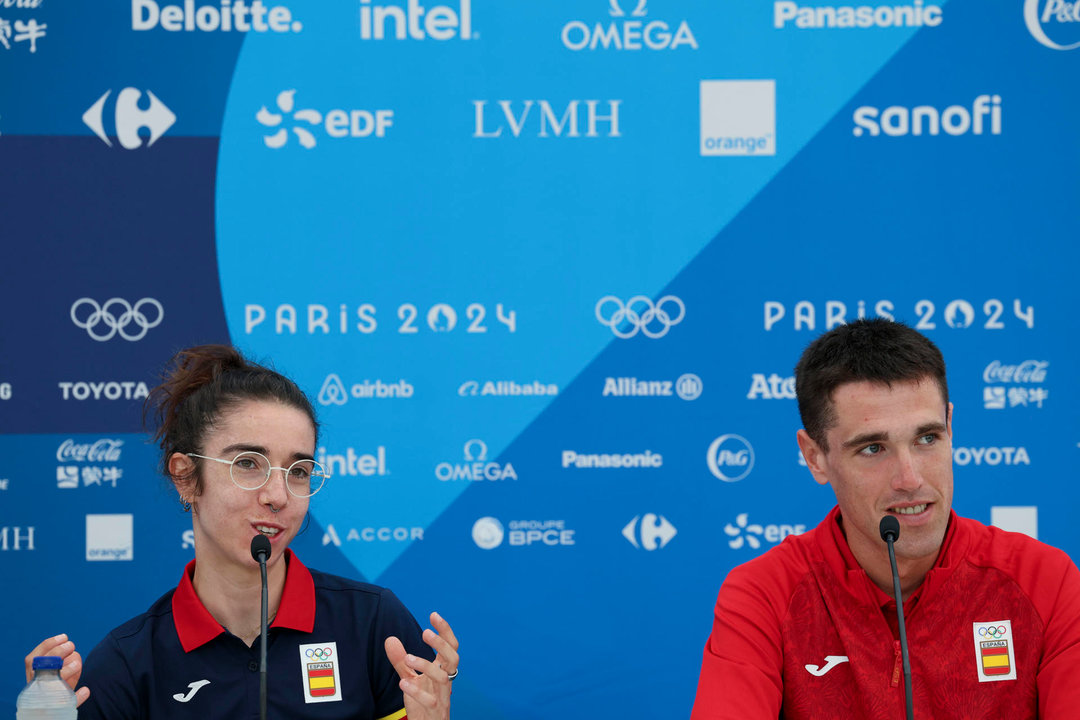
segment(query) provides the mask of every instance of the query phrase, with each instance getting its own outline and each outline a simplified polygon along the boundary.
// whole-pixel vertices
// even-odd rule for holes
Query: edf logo
[[[116,136],[123,148],[130,150],[138,148],[144,143],[139,134],[139,129],[146,128],[150,131],[147,146],[152,146],[176,121],[176,115],[150,91],[147,91],[149,108],[145,110],[139,108],[139,103],[142,93],[138,89],[127,87],[120,91],[116,99],[114,124]],[[82,116],[83,121],[108,147],[113,147],[104,127],[104,107],[112,90],[108,90]]]
[[[738,435],[732,434],[725,434],[715,439],[709,446],[706,459],[708,468],[713,475],[726,482],[734,482],[742,480],[750,474],[754,464],[754,452],[752,447],[746,439]]]

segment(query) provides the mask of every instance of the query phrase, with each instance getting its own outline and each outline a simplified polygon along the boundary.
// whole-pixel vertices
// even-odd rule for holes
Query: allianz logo
[[[675,381],[640,380],[635,377],[609,377],[605,379],[604,387],[602,393],[603,397],[671,397],[676,395],[684,400],[691,401],[696,399],[702,394],[702,380],[695,374],[688,373],[682,375]]]
[[[1075,23],[1080,24],[1080,2],[1069,0],[1025,0],[1024,9],[1024,21],[1031,35],[1041,44],[1051,49],[1065,51],[1080,48],[1080,25],[1072,25]],[[1063,44],[1061,36],[1063,25],[1074,29]]]
[[[1022,447],[959,447],[953,448],[953,460],[956,465],[965,466],[970,464],[979,465],[1031,465],[1030,457],[1026,448]]]
[[[264,104],[256,114],[256,120],[266,128],[278,128],[273,133],[263,136],[264,145],[276,150],[287,144],[290,130],[283,125],[284,118],[289,115],[292,120],[292,131],[300,145],[306,149],[315,148],[317,141],[312,129],[321,128],[329,138],[366,138],[373,135],[378,138],[385,137],[388,129],[393,125],[393,111],[388,109],[365,110],[361,109],[332,109],[324,113],[310,108],[295,110],[295,89],[281,91],[277,96],[275,104],[280,113],[271,112]],[[325,314],[322,319],[324,325],[326,319]]]
[[[404,8],[400,4],[390,5],[373,5],[370,0],[360,0],[360,36],[362,40],[406,39],[419,40],[431,39],[442,42],[459,36],[462,40],[478,39],[480,35],[472,31],[471,0],[461,0],[457,10],[449,5],[422,6],[418,0],[408,0]]]
[[[464,462],[456,463],[442,462],[435,466],[435,476],[441,481],[497,481],[510,479],[517,480],[518,476],[511,463],[501,463],[487,460],[488,449],[486,443],[478,439],[471,439],[464,444]]]
[[[796,399],[795,376],[783,377],[775,373],[768,375],[761,373],[753,373],[752,378],[752,383],[747,395],[747,399]]]
[[[858,107],[853,114],[853,136],[860,137],[867,133],[871,136],[886,135],[892,137],[912,135],[924,135],[938,136],[943,130],[947,135],[956,136],[970,133],[981,136],[985,132],[987,115],[989,122],[989,134],[1000,135],[1002,131],[1002,99],[1000,95],[983,94],[976,97],[970,110],[966,106],[952,105],[942,110],[926,105],[917,106],[912,108],[896,105],[882,109],[866,105]]]
[[[374,453],[358,453],[351,447],[346,448],[345,452],[340,454],[328,453],[325,447],[318,447],[315,460],[324,466],[331,476],[367,477],[388,475],[385,446],[378,446]]]
[[[791,23],[798,29],[849,28],[936,27],[942,23],[942,8],[935,4],[924,4],[924,0],[917,0],[909,5],[849,6],[800,6],[795,2],[785,0],[774,3],[774,27],[780,29]]]
[[[724,528],[724,532],[730,539],[728,543],[729,547],[736,550],[746,546],[752,549],[761,549],[763,541],[772,544],[780,543],[787,535],[797,535],[805,533],[807,529],[804,524],[767,524],[749,523],[749,513],[741,513],[736,516],[735,523],[727,523]]]
[[[575,138],[621,137],[619,126],[619,110],[623,100],[569,100],[565,106],[553,106],[550,101],[528,99],[523,101],[503,100],[493,100],[498,109],[488,109],[489,100],[473,100],[474,110],[474,127],[473,138],[499,138],[505,129],[516,139],[523,134],[545,138],[553,136]],[[579,112],[583,104],[585,113]]]
[[[697,50],[698,44],[686,20],[679,21],[676,29],[672,31],[672,25],[663,20],[644,20],[648,13],[646,0],[636,0],[633,9],[629,13],[625,11],[618,0],[609,0],[608,14],[613,19],[605,23],[599,21],[592,24],[579,20],[573,20],[564,25],[561,34],[562,45],[571,50],[578,51],[586,49],[593,51],[598,48],[630,51],[676,49],[684,46]],[[628,8],[631,4],[629,0],[623,0]]]
[[[293,19],[290,9],[282,5],[268,7],[260,0],[220,0],[220,4],[206,3],[196,6],[195,0],[184,0],[183,5],[161,5],[153,0],[131,0],[132,31],[149,31],[158,27],[169,32],[251,32],[299,33],[302,29],[302,23]]]
[[[345,405],[350,396],[357,399],[373,399],[410,398],[415,394],[414,386],[403,379],[385,382],[380,379],[372,380],[366,379],[362,382],[353,384],[347,388],[339,376],[335,373],[331,373],[326,377],[317,396],[318,401],[322,406],[335,405]]]

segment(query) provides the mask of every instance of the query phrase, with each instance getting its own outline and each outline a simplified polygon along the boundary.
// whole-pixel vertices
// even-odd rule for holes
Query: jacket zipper
[[[895,659],[891,683],[891,687],[898,687],[902,670],[902,655],[900,641],[894,641]]]

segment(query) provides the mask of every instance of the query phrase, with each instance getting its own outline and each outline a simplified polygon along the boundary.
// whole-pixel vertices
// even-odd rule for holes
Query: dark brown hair
[[[181,350],[171,359],[164,370],[161,383],[151,391],[144,406],[144,419],[151,418],[155,427],[154,439],[162,450],[160,468],[165,477],[170,477],[169,460],[174,453],[200,453],[205,435],[224,411],[245,400],[275,400],[303,411],[310,418],[317,438],[318,425],[312,403],[293,381],[276,371],[248,360],[234,347],[226,345],[203,345]],[[196,470],[193,496],[201,493],[201,478]]]
[[[881,318],[862,319],[836,327],[815,340],[806,348],[795,369],[797,399],[803,426],[810,437],[827,452],[826,432],[836,421],[832,395],[838,386],[852,382],[865,381],[890,385],[894,382],[915,381],[930,378],[938,384],[945,406],[949,406],[944,358],[936,345],[919,332],[901,323]]]

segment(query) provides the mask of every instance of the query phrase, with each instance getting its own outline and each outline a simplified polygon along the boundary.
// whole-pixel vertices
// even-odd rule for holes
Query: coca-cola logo
[[[983,377],[986,383],[1041,383],[1045,381],[1049,361],[1026,360],[1017,365],[1006,365],[996,360],[986,367]]]
[[[56,456],[58,461],[63,462],[119,462],[121,455],[121,448],[124,441],[120,439],[103,438],[91,443],[80,444],[69,438],[59,446]]]

